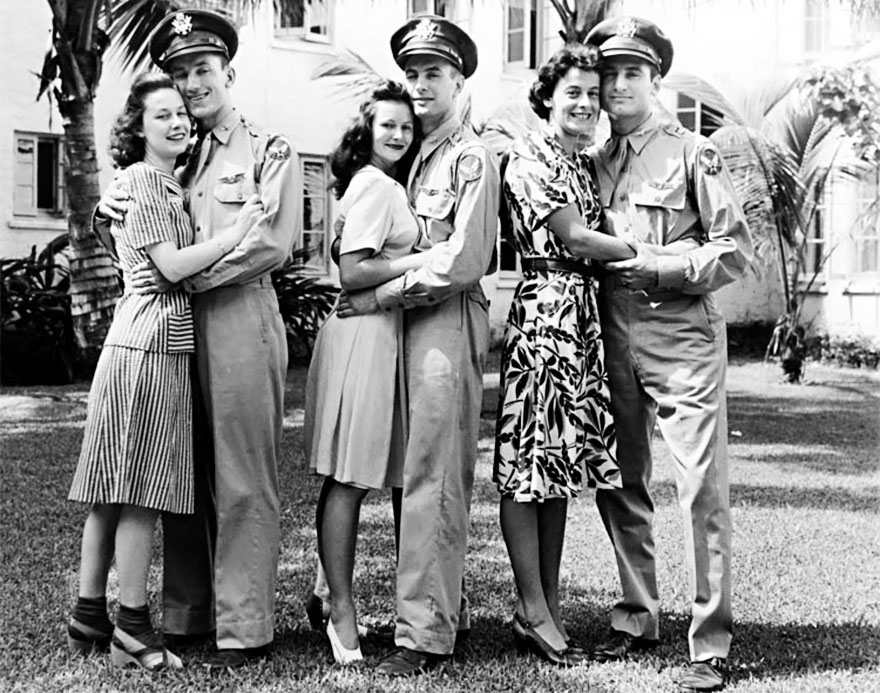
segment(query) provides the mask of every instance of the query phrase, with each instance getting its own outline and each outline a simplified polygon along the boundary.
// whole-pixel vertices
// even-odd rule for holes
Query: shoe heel
[[[112,665],[118,668],[139,667],[141,666],[137,658],[130,654],[114,643],[112,643],[110,649],[111,659]]]

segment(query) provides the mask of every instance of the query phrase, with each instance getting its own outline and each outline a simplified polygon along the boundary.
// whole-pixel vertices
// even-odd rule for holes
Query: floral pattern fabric
[[[503,348],[493,477],[501,493],[521,502],[578,496],[585,481],[589,487],[616,488],[622,484],[616,457],[616,441],[593,281],[576,273],[543,270],[525,274],[515,292],[509,313]],[[589,262],[573,255],[547,223],[551,214],[573,203],[589,229],[600,229],[601,209],[593,180],[592,165],[586,154],[568,155],[550,132],[543,131],[530,134],[514,143],[502,184],[517,252],[523,258],[552,258]]]

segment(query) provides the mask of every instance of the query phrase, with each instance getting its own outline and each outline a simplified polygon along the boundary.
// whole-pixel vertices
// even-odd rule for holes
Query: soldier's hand
[[[635,250],[636,256],[627,260],[613,261],[605,263],[606,269],[615,273],[621,283],[626,287],[637,290],[649,289],[658,285],[658,265],[657,256],[647,245],[640,243],[631,243],[631,247]]]
[[[375,290],[371,288],[359,291],[351,292],[342,292],[337,303],[337,314],[342,318],[350,317],[378,312],[380,307],[376,297]]]
[[[130,197],[125,187],[118,179],[114,179],[102,196],[99,201],[96,209],[98,216],[115,221],[122,221],[128,210]]]
[[[134,293],[142,294],[159,293],[163,293],[171,290],[175,286],[165,278],[151,262],[147,261],[139,264],[132,273],[131,278],[131,287]]]

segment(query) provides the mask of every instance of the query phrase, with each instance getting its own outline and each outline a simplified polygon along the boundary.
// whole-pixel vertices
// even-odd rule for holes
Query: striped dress
[[[146,247],[166,240],[180,247],[192,244],[193,234],[181,187],[173,177],[141,162],[128,167],[121,175],[132,198],[124,222],[113,225],[111,230],[117,259],[123,270],[126,288],[118,304],[92,381],[83,443],[69,498],[80,502],[129,504],[175,513],[192,513],[194,504],[192,448],[192,399],[189,362],[194,348],[194,330],[189,298],[183,291],[141,295],[130,292],[130,274],[138,264],[148,259]]]

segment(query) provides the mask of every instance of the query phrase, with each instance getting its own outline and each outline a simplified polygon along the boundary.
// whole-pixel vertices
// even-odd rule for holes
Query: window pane
[[[435,0],[434,9],[435,14],[451,19],[454,18],[454,0]]]
[[[509,4],[508,9],[508,32],[511,32],[523,29],[525,16],[523,4],[521,0],[518,2],[512,0]]]
[[[696,116],[695,111],[679,111],[677,115],[680,122],[683,127],[691,131],[695,131],[696,127]]]
[[[303,28],[304,24],[304,4],[305,0],[273,0],[275,23],[275,28]]]
[[[507,58],[508,62],[518,62],[524,60],[523,31],[508,34],[508,54]]]
[[[56,190],[56,172],[57,168],[56,149],[56,142],[49,140],[40,140],[37,147],[37,209],[53,211],[57,208],[55,202]]]
[[[309,6],[308,18],[309,24],[308,29],[309,33],[313,34],[326,36],[329,32],[329,10],[326,0],[312,0]]]
[[[429,13],[431,9],[430,4],[430,0],[410,0],[409,4],[410,8],[409,12],[412,16],[412,14],[416,14]]]

